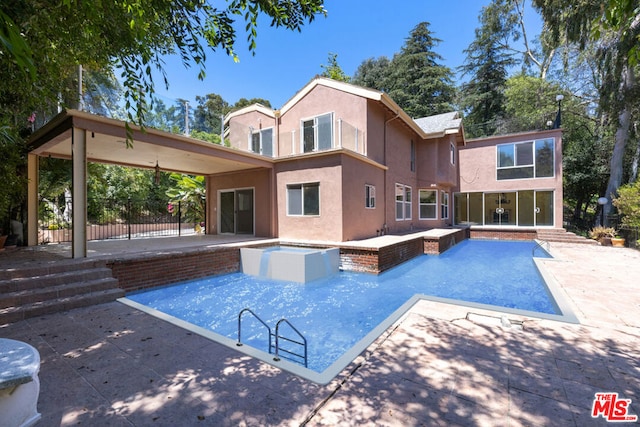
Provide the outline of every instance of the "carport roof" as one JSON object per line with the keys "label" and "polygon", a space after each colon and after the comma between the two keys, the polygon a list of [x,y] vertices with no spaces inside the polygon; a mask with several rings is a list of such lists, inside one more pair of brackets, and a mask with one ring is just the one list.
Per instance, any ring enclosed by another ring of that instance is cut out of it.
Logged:
{"label": "carport roof", "polygon": [[143,130],[135,126],[131,126],[133,133],[133,147],[127,148],[126,140],[126,122],[75,110],[64,110],[29,137],[28,142],[31,154],[61,158],[71,158],[73,129],[86,130],[87,162],[108,163],[143,168],[153,168],[158,164],[162,170],[199,175],[204,175],[261,168],[273,168],[273,160],[255,154],[234,149],[184,136],[149,128]]}

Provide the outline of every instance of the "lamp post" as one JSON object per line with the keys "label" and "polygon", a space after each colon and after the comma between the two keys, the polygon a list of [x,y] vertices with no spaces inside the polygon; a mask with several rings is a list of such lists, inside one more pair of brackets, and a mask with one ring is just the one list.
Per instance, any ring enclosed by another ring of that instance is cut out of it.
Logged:
{"label": "lamp post", "polygon": [[608,199],[605,197],[600,197],[597,201],[597,202],[600,206],[601,210],[601,218],[600,225],[604,227],[604,204],[605,206],[608,202]]}
{"label": "lamp post", "polygon": [[553,128],[558,130],[561,126],[561,103],[564,98],[565,97],[561,94],[556,95],[556,100],[558,103],[558,110]]}

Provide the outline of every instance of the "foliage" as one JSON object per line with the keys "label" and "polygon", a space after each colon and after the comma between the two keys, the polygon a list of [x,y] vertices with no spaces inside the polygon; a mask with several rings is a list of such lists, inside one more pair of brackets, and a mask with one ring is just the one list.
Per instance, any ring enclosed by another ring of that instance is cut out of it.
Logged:
{"label": "foliage", "polygon": [[203,132],[212,133],[220,135],[222,128],[223,121],[221,117],[228,113],[231,107],[220,95],[212,93],[202,96],[196,96],[196,101],[198,104],[195,110],[194,119],[195,119],[194,130]]}
{"label": "foliage", "polygon": [[25,147],[18,135],[15,134],[9,126],[0,125],[0,160],[0,180],[2,184],[0,187],[0,230],[9,231],[9,221],[17,218],[13,211],[20,206],[24,198],[27,181],[25,174],[27,174],[23,167],[26,153]]}
{"label": "foliage", "polygon": [[616,233],[615,229],[611,227],[595,226],[589,231],[589,235],[591,239],[598,240],[604,238],[611,238],[615,237]]}
{"label": "foliage", "polygon": [[390,72],[388,78],[388,94],[404,111],[412,117],[423,117],[451,111],[453,110],[453,103],[456,91],[453,82],[453,72],[447,67],[438,63],[444,59],[433,50],[442,41],[434,37],[427,22],[420,22],[411,32],[400,52],[394,56],[389,68]]}
{"label": "foliage", "polygon": [[202,176],[194,176],[172,173],[170,176],[174,186],[166,191],[166,195],[169,197],[171,202],[176,203],[181,202],[186,209],[181,213],[187,218],[187,221],[195,221],[204,218],[205,208],[205,195],[206,191],[205,178]]}
{"label": "foliage", "polygon": [[621,221],[624,226],[635,227],[640,227],[640,181],[636,181],[635,183],[621,186],[618,190],[618,195],[613,199],[613,203],[616,207],[621,215]]}
{"label": "foliage", "polygon": [[390,72],[390,66],[391,62],[385,55],[377,58],[370,58],[362,62],[358,67],[352,79],[352,83],[361,86],[379,90],[379,91],[388,92],[388,76]]}
{"label": "foliage", "polygon": [[465,129],[469,138],[493,135],[498,129],[499,124],[505,117],[505,97],[504,92],[509,68],[516,64],[516,60],[508,48],[508,40],[512,33],[517,18],[508,8],[508,4],[501,2],[493,2],[483,8],[479,19],[481,26],[475,30],[475,39],[465,51],[466,55],[465,63],[459,68],[463,75],[469,75],[469,81],[463,85],[461,90],[462,104],[467,112],[465,116]]}
{"label": "foliage", "polygon": [[507,79],[505,93],[505,111],[508,119],[499,130],[500,133],[509,133],[547,129],[547,122],[554,120],[559,106],[555,100],[557,95],[563,93],[559,85],[540,78],[520,74]]}
{"label": "foliage", "polygon": [[219,134],[210,133],[202,131],[195,130],[190,133],[191,138],[216,144],[224,145],[228,146],[228,141],[223,144],[221,142],[221,138]]}
{"label": "foliage", "polygon": [[346,75],[338,63],[337,58],[338,55],[334,53],[329,53],[327,63],[326,65],[322,64],[321,67],[324,71],[320,75],[334,80],[345,82],[349,82],[351,80],[350,77]]}

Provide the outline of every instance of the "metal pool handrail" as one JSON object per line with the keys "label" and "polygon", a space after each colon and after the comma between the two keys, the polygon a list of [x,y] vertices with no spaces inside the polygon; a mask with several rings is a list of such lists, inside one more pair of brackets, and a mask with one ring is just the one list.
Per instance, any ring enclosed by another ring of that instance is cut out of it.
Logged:
{"label": "metal pool handrail", "polygon": [[546,246],[546,251],[549,252],[550,246],[549,242],[544,240],[537,239],[536,245],[533,247],[532,252],[532,256],[536,255],[535,254],[535,250],[538,248],[542,248],[543,244],[547,245]]}
{"label": "metal pool handrail", "polygon": [[[236,344],[238,346],[242,346],[241,335],[242,316],[245,312],[249,313],[263,325],[267,329],[269,336],[269,352],[271,355],[273,347],[275,350],[275,354],[274,361],[280,361],[280,352],[303,359],[305,368],[308,367],[308,348],[306,338],[285,318],[280,319],[277,323],[275,329],[275,335],[271,330],[267,323],[263,320],[249,308],[245,308],[238,313],[238,340]],[[302,342],[287,337],[280,334],[279,330],[280,326],[283,322],[285,323],[298,335]],[[304,350],[303,354],[296,353],[280,347],[280,339],[302,346]],[[273,345],[272,337],[275,337],[275,347]]]}

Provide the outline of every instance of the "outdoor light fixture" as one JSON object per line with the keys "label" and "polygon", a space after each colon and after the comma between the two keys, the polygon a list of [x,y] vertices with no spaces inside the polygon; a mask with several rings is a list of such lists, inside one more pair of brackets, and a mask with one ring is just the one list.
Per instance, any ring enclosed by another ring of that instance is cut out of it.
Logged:
{"label": "outdoor light fixture", "polygon": [[608,202],[608,199],[605,197],[600,197],[597,201],[597,202],[601,207],[601,220],[600,225],[603,226],[604,226],[604,204],[605,206]]}
{"label": "outdoor light fixture", "polygon": [[157,160],[155,168],[155,180],[154,178],[155,185],[159,185],[160,183],[160,168]]}
{"label": "outdoor light fixture", "polygon": [[558,109],[555,121],[553,125],[553,129],[559,129],[561,126],[561,103],[564,98],[565,97],[561,94],[556,95],[556,100],[558,103]]}

